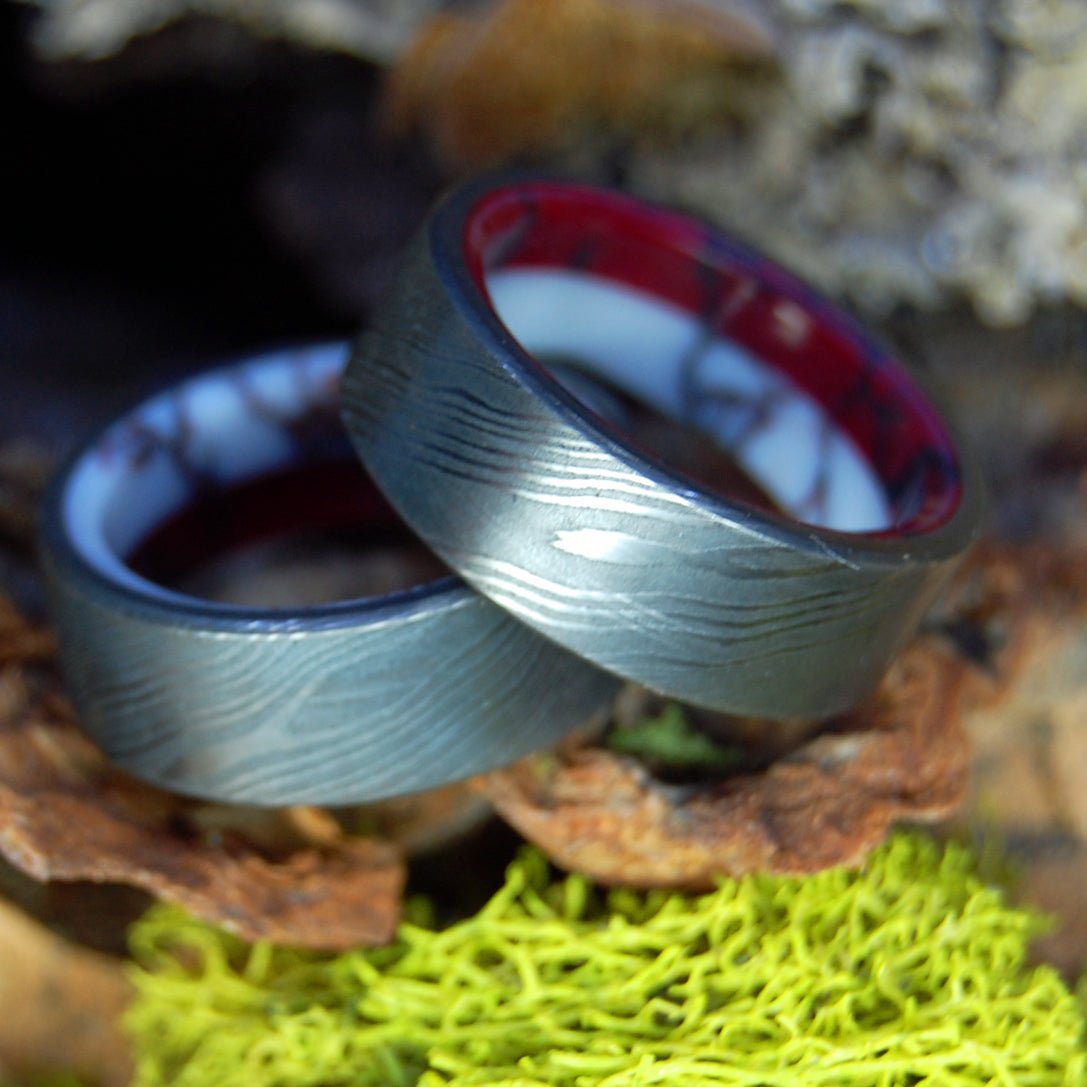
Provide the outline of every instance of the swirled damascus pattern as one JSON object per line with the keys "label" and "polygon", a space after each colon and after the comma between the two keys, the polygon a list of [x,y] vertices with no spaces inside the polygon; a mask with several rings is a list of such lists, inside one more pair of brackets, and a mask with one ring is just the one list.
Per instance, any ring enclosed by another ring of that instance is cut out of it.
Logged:
{"label": "swirled damascus pattern", "polygon": [[433,219],[412,245],[398,287],[373,326],[361,337],[346,372],[343,399],[348,428],[368,470],[406,522],[456,571],[498,605],[555,641],[618,675],[638,680],[659,692],[712,708],[767,717],[824,716],[844,710],[870,691],[946,579],[971,533],[975,511],[965,511],[952,539],[848,537],[714,502],[635,459],[568,406],[566,394],[550,386],[500,323],[463,302],[476,289],[443,238],[434,234]]}
{"label": "swirled damascus pattern", "polygon": [[144,606],[88,579],[73,578],[51,549],[46,552],[66,679],[83,727],[113,761],[140,777],[176,791],[209,798],[256,804],[345,804],[398,795],[462,779],[555,743],[613,697],[615,681],[541,639],[455,580],[413,602],[323,609],[323,614],[273,620],[238,615],[224,622],[210,615]]}

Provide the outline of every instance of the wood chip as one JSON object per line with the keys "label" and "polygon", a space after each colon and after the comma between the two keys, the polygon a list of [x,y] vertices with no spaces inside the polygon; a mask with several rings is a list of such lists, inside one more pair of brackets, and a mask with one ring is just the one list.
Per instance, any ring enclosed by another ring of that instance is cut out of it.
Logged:
{"label": "wood chip", "polygon": [[4,1077],[33,1080],[62,1071],[105,1087],[123,1087],[131,1081],[132,1070],[128,1042],[121,1029],[120,1017],[131,995],[120,960],[81,948],[60,938],[10,904],[0,901],[0,1008],[0,1046]]}
{"label": "wood chip", "polygon": [[390,76],[386,107],[391,130],[402,135],[422,128],[441,161],[454,170],[476,169],[526,154],[541,154],[569,147],[579,139],[606,131],[624,138],[661,130],[680,131],[730,116],[730,102],[745,86],[734,74],[774,58],[778,44],[759,7],[745,0],[710,3],[700,0],[525,0],[502,0],[470,11],[441,12],[425,24]]}
{"label": "wood chip", "polygon": [[977,694],[971,666],[938,635],[917,640],[899,659],[871,701],[760,773],[742,774],[710,785],[678,787],[656,782],[638,762],[602,748],[584,748],[556,756],[534,757],[477,779],[477,785],[506,819],[562,866],[582,872],[603,883],[703,889],[718,877],[753,872],[806,873],[837,864],[857,865],[898,821],[931,821],[946,817],[963,798],[967,782],[970,750],[960,722],[963,701]]}

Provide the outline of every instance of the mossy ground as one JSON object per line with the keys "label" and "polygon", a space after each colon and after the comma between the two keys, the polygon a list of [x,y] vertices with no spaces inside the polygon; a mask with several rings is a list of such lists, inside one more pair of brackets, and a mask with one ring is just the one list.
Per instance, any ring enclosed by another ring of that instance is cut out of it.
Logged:
{"label": "mossy ground", "polygon": [[440,930],[405,922],[393,946],[331,956],[242,942],[167,907],[154,908],[131,932],[137,997],[127,1020],[138,1050],[137,1084],[182,1087],[335,1087],[339,1086],[640,1087],[652,1084],[879,1087],[1083,1087],[1087,1084],[1084,1009],[1053,969],[1027,966],[1027,945],[1040,923],[980,881],[967,851],[903,833],[879,850],[859,873],[838,869],[803,878],[755,877],[727,881],[711,894],[600,892],[578,877],[555,879],[538,853],[523,853],[510,868],[504,885],[478,914]]}

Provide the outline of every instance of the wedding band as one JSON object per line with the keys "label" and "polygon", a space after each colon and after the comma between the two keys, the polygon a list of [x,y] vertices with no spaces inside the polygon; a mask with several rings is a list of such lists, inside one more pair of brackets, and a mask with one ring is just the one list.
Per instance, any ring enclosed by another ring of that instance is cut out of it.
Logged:
{"label": "wedding band", "polygon": [[[974,537],[979,517],[980,485],[943,419],[907,369],[847,316],[765,257],[701,221],[609,191],[563,181],[491,178],[456,191],[433,211],[409,250],[398,283],[373,324],[359,339],[343,383],[345,419],[366,468],[406,522],[462,577],[507,612],[556,643],[612,672],[684,701],[724,711],[770,717],[824,717],[848,708],[868,693],[908,637]],[[672,419],[701,429],[732,455],[775,507],[766,508],[674,466],[658,448],[646,448],[618,414],[582,397],[571,366]]]}
{"label": "wedding band", "polygon": [[[138,776],[175,791],[213,799],[256,804],[347,804],[434,787],[501,765],[558,740],[605,705],[616,689],[616,681],[536,635],[451,575],[381,596],[284,609],[237,606],[199,598],[155,581],[148,571],[184,567],[210,546],[237,544],[283,527],[304,528],[306,516],[335,522],[337,500],[326,485],[336,466],[354,457],[334,408],[347,345],[328,344],[270,354],[205,374],[143,404],[82,449],[53,485],[43,506],[42,547],[67,685],[84,728],[114,762]],[[387,531],[392,513],[373,487],[353,500],[368,529]],[[311,491],[306,514],[292,508],[285,495]],[[298,471],[308,483],[283,489]]]}

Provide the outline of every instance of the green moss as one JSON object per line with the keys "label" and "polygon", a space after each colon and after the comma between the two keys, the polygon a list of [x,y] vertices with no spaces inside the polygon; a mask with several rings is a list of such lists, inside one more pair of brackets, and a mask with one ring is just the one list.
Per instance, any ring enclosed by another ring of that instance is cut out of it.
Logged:
{"label": "green moss", "polygon": [[741,749],[720,744],[698,730],[689,722],[683,709],[678,704],[667,704],[657,717],[646,717],[631,727],[613,729],[608,735],[606,744],[614,750],[640,758],[648,763],[673,771],[726,772],[734,770],[743,762],[744,754]]}
{"label": "green moss", "polygon": [[645,1087],[652,1084],[752,1087],[975,1087],[1085,1087],[1084,1010],[1053,969],[1026,967],[1025,950],[1039,923],[978,880],[968,852],[900,834],[878,851],[860,873],[832,870],[807,878],[748,877],[699,897],[668,893],[599,892],[577,876],[554,881],[540,855],[526,851],[510,869],[505,884],[479,914],[439,932],[404,924],[393,947],[330,956],[241,942],[167,907],[154,908],[131,932],[137,997],[127,1020],[138,1051],[139,1085],[286,1087],[487,1085],[494,1087]]}

